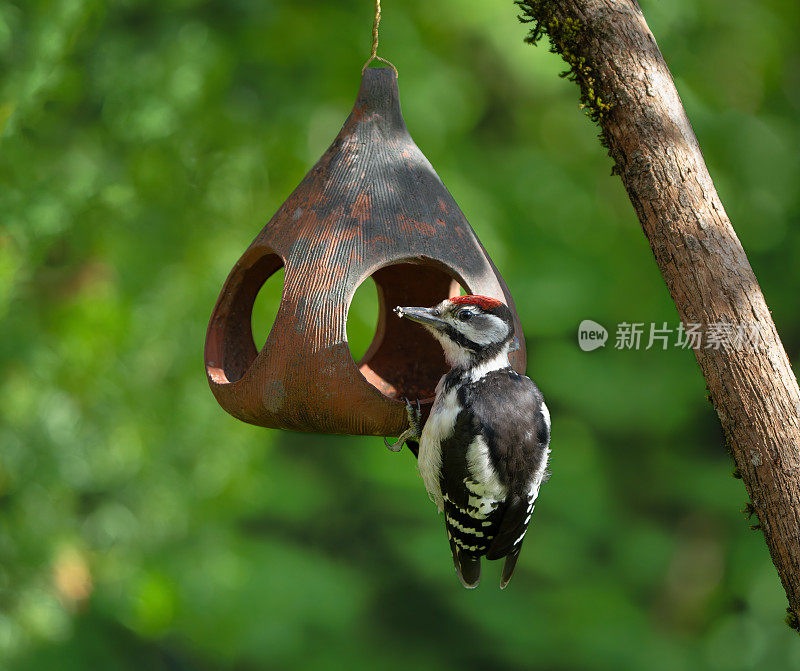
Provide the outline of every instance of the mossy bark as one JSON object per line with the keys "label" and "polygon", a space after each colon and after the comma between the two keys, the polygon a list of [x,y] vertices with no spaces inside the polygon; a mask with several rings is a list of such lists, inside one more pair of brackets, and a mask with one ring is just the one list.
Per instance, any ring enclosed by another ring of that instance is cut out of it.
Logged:
{"label": "mossy bark", "polygon": [[569,67],[565,75],[579,84],[582,104],[600,127],[602,139],[623,182],[683,322],[707,325],[724,322],[758,329],[759,347],[694,349],[735,461],[735,474],[743,480],[752,503],[745,511],[759,518],[750,528],[761,529],[789,601],[787,623],[795,629],[800,621],[800,390],[753,271],[716,191],[667,66],[636,0],[519,0],[522,21],[533,24],[527,41],[534,43],[547,34],[553,51],[561,55]]}

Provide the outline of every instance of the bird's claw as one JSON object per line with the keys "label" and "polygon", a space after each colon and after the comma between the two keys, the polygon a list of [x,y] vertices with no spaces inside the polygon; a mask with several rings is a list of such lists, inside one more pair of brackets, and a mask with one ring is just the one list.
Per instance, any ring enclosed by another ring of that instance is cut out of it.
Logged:
{"label": "bird's claw", "polygon": [[386,446],[390,451],[395,452],[399,452],[403,448],[405,440],[404,438],[405,434],[402,434],[395,443],[391,443],[384,437],[383,439]]}
{"label": "bird's claw", "polygon": [[418,439],[421,435],[421,408],[419,400],[415,400],[416,408],[406,397],[405,401],[406,405],[406,411],[409,423],[410,431],[412,431],[411,437]]}
{"label": "bird's claw", "polygon": [[391,452],[399,452],[408,440],[418,441],[421,435],[421,409],[419,400],[416,401],[416,407],[405,397],[406,411],[409,423],[409,428],[400,435],[395,443],[391,443],[384,437],[383,439],[386,446]]}

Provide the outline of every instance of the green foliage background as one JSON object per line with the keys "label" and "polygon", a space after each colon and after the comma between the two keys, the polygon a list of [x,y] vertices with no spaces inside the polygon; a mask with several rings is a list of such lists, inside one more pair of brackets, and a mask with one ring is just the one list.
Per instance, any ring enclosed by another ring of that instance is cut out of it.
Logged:
{"label": "green foliage background", "polygon": [[[0,0],[0,668],[16,670],[141,669],[789,669],[800,665],[798,637],[781,622],[786,603],[761,536],[740,513],[747,496],[729,461],[693,355],[682,350],[580,352],[574,339],[578,321],[592,317],[613,331],[619,321],[677,324],[677,317],[637,221],[571,85],[557,76],[564,65],[544,47],[525,47],[513,3],[481,0],[385,0],[381,52],[398,65],[405,120],[506,277],[525,323],[530,352],[529,372],[543,390],[553,411],[553,477],[544,488],[517,574],[506,592],[497,590],[499,566],[491,564],[478,591],[463,591],[454,576],[442,525],[425,495],[410,454],[389,455],[379,439],[275,433],[238,423],[217,407],[204,379],[202,348],[207,320],[223,280],[235,260],[331,141],[350,109],[369,44],[373,2],[235,0]],[[674,74],[715,180],[759,278],[791,358],[798,362],[800,263],[800,126],[800,5],[794,0],[642,0],[643,8]],[[359,346],[368,341],[374,321],[368,294],[356,307],[350,333]]]}

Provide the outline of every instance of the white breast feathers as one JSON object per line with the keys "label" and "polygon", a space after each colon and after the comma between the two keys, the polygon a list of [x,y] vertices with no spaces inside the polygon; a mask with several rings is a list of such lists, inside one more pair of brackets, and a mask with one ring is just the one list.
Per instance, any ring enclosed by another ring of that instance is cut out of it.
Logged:
{"label": "white breast feathers", "polygon": [[442,381],[437,387],[437,395],[429,418],[425,425],[421,436],[418,463],[418,468],[430,498],[436,505],[440,513],[443,509],[443,500],[440,483],[440,478],[442,463],[441,442],[453,434],[456,419],[461,409],[458,401],[456,389],[442,391]]}

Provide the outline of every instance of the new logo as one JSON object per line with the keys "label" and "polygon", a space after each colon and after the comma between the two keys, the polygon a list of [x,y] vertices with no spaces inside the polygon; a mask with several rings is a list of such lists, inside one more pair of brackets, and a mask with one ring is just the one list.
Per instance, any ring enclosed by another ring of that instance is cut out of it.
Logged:
{"label": "new logo", "polygon": [[602,325],[592,320],[583,320],[578,327],[578,343],[581,350],[588,352],[604,346],[608,337],[608,332]]}

